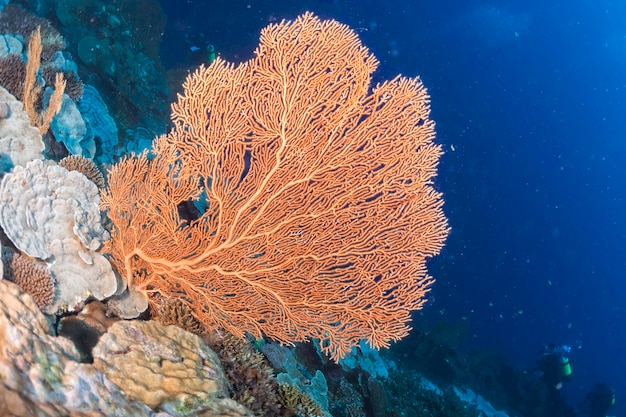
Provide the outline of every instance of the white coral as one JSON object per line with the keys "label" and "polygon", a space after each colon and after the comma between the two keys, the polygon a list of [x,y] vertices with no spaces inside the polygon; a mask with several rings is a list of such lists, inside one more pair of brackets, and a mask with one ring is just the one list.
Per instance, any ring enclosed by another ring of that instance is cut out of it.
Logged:
{"label": "white coral", "polygon": [[24,110],[23,104],[19,101],[4,88],[0,86],[0,102],[5,103],[8,108],[8,116],[4,118],[0,119],[0,172],[7,172],[14,166],[23,165],[35,159],[43,159],[44,144],[39,130],[31,125],[30,119]]}
{"label": "white coral", "polygon": [[96,186],[83,175],[75,171],[70,171],[49,161],[35,160],[22,167],[18,166],[3,178],[0,184],[0,222],[7,235],[20,250],[30,256],[46,260],[52,256],[50,249],[51,242],[74,236],[88,249],[96,251],[109,236],[101,223],[101,215],[98,207],[99,199],[99,192]]}
{"label": "white coral", "polygon": [[117,281],[109,262],[100,254],[96,252],[110,236],[101,223],[101,215],[98,207],[99,192],[96,186],[81,173],[68,170],[49,161],[33,160],[24,167],[17,166],[0,181],[0,223],[6,234],[20,251],[30,256],[46,261],[50,271],[57,281],[57,296],[54,303],[45,310],[49,313],[80,306],[90,295],[102,300],[116,293]]}

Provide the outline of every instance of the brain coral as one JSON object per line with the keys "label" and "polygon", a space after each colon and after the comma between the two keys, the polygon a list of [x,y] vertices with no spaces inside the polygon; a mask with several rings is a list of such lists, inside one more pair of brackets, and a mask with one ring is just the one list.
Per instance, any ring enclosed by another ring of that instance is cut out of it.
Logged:
{"label": "brain coral", "polygon": [[25,292],[33,298],[37,305],[41,308],[48,306],[53,303],[55,292],[55,281],[46,267],[46,264],[40,261],[31,260],[17,253],[10,256],[6,273],[6,278],[15,283]]}

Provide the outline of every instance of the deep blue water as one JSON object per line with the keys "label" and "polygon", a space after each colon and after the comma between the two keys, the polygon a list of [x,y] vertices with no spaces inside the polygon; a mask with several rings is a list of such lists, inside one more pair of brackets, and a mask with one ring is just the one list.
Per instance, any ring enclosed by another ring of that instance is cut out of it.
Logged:
{"label": "deep blue water", "polygon": [[606,381],[618,391],[614,415],[626,415],[626,281],[626,3],[619,1],[420,1],[293,1],[268,1],[162,1],[169,20],[163,48],[163,61],[170,68],[187,65],[193,60],[188,47],[211,42],[224,58],[237,62],[249,58],[257,44],[259,30],[267,24],[309,10],[351,25],[381,62],[377,75],[381,80],[398,74],[422,77],[432,96],[432,117],[437,121],[438,139],[445,147],[437,185],[444,193],[452,231],[444,252],[431,263],[431,272],[437,280],[424,314],[416,315],[417,321],[444,317],[451,321],[468,320],[471,330],[468,346],[498,349],[520,368],[533,368],[537,351],[548,342],[572,345],[573,378],[562,390],[573,405],[579,402],[593,383]]}

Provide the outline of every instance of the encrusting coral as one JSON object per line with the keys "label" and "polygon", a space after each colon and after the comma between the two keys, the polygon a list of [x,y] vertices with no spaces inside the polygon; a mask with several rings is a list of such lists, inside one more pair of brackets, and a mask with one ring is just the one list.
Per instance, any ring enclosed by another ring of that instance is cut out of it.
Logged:
{"label": "encrusting coral", "polygon": [[[449,233],[441,196],[432,185],[442,148],[434,142],[434,122],[429,119],[429,97],[420,80],[399,77],[370,89],[371,77],[378,63],[347,26],[306,14],[293,21],[271,25],[263,30],[256,57],[235,67],[219,59],[190,76],[172,111],[173,131],[154,140],[151,159],[145,154],[125,159],[111,168],[101,205],[115,226],[106,248],[119,272],[125,276],[129,285],[148,296],[155,307],[161,298],[179,298],[207,328],[223,328],[241,338],[246,333],[287,343],[317,338],[323,351],[337,361],[363,339],[378,349],[409,334],[411,312],[422,307],[432,279],[426,272],[426,260],[440,251]],[[194,200],[200,215],[181,215],[180,208]]]}

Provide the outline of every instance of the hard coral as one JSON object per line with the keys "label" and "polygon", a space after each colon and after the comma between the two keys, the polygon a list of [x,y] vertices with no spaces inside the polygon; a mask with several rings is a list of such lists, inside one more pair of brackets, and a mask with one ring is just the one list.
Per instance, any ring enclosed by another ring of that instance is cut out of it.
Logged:
{"label": "hard coral", "polygon": [[7,236],[20,251],[30,256],[47,261],[49,270],[58,282],[58,293],[53,304],[44,309],[49,315],[58,311],[72,310],[88,298],[104,299],[117,292],[118,282],[107,259],[96,251],[109,236],[101,223],[101,215],[97,208],[99,197],[98,188],[83,175],[66,169],[49,161],[35,160],[27,163],[25,167],[17,166],[9,173],[4,175],[0,184],[0,223]]}
{"label": "hard coral", "polygon": [[207,330],[193,314],[192,310],[179,300],[177,299],[167,299],[159,306],[158,319],[163,325],[174,325],[194,334],[201,335],[205,334]]}
{"label": "hard coral", "polygon": [[7,172],[18,165],[25,165],[32,160],[43,158],[44,143],[39,130],[31,125],[28,116],[24,110],[23,104],[19,101],[4,88],[0,87],[0,102],[4,102],[8,107],[7,117],[0,120],[0,156],[0,171]]}
{"label": "hard coral", "polygon": [[6,280],[0,280],[0,351],[0,372],[2,379],[0,386],[0,416],[28,417],[33,416],[148,416],[153,414],[146,405],[129,399],[125,393],[91,365],[76,362],[78,354],[72,343],[65,338],[52,336],[48,322],[31,297],[27,296],[18,286]]}
{"label": "hard coral", "polygon": [[53,302],[55,294],[55,281],[46,267],[45,263],[38,261],[29,259],[20,254],[16,253],[9,257],[7,264],[8,267],[5,272],[5,277],[10,281],[14,282],[25,292],[31,296],[39,307],[42,308],[49,305]]}
{"label": "hard coral", "polygon": [[241,415],[249,415],[245,409],[234,401],[226,398],[227,388],[225,377],[216,354],[203,344],[200,338],[175,326],[164,326],[156,321],[119,321],[112,325],[93,349],[94,365],[132,398],[139,399],[155,410],[172,411],[185,409],[185,413],[178,413],[174,415],[190,415],[211,406],[216,411],[237,412]]}
{"label": "hard coral", "polygon": [[100,189],[104,188],[105,184],[105,180],[103,174],[92,160],[80,155],[72,155],[64,158],[59,161],[59,165],[70,171],[76,171],[81,173],[96,185]]}
{"label": "hard coral", "polygon": [[273,370],[263,355],[257,350],[252,345],[248,340],[236,337],[229,333],[220,331],[207,334],[203,339],[219,356],[226,375],[231,385],[232,398],[254,412],[255,416],[269,417],[280,415],[281,409],[278,398],[278,387]]}
{"label": "hard coral", "polygon": [[56,52],[62,50],[66,47],[65,41],[63,37],[52,25],[47,19],[35,15],[28,12],[18,5],[11,3],[4,7],[0,13],[0,33],[10,33],[20,35],[24,38],[26,44],[34,31],[39,27],[41,30],[43,51],[42,52],[42,60],[45,62],[51,61]]}
{"label": "hard coral", "polygon": [[80,100],[83,95],[83,82],[74,71],[64,70],[59,71],[58,69],[53,66],[49,65],[42,67],[42,75],[47,86],[54,86],[56,74],[60,72],[63,73],[64,78],[66,81],[66,87],[64,92],[73,100],[76,101]]}
{"label": "hard coral", "polygon": [[325,414],[319,405],[312,398],[295,387],[288,384],[279,384],[278,393],[279,399],[281,403],[285,408],[287,415],[294,415],[306,417],[311,417],[324,416]]}
{"label": "hard coral", "polygon": [[15,97],[23,97],[24,80],[26,72],[25,73],[26,64],[19,55],[13,54],[9,54],[0,58],[0,85]]}

